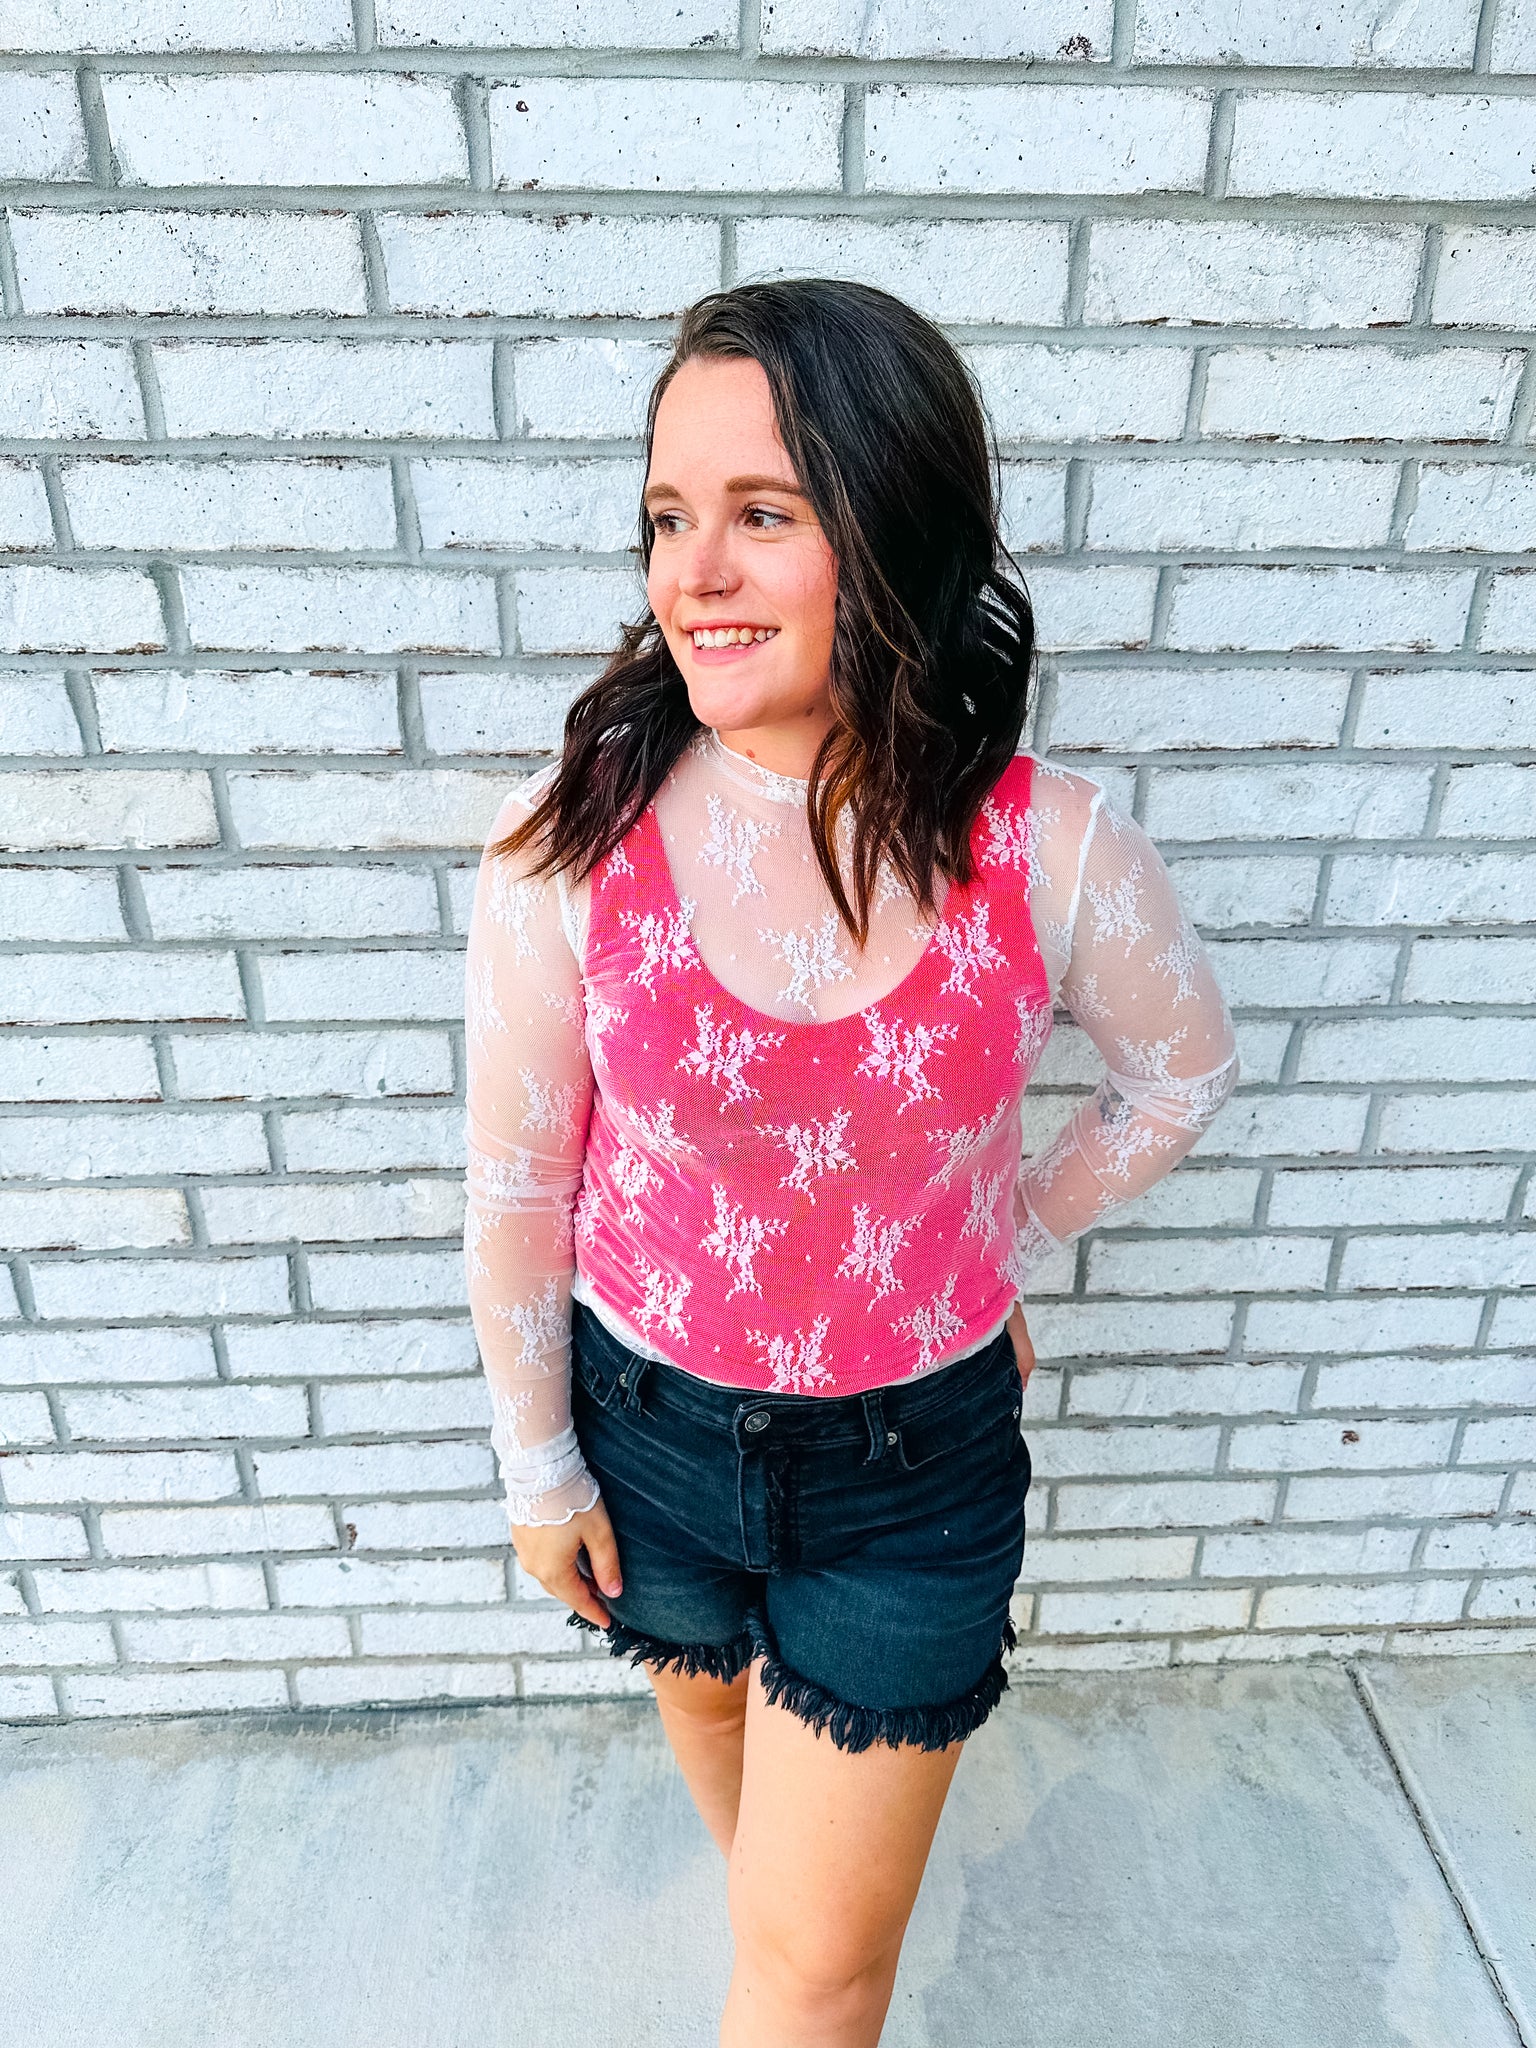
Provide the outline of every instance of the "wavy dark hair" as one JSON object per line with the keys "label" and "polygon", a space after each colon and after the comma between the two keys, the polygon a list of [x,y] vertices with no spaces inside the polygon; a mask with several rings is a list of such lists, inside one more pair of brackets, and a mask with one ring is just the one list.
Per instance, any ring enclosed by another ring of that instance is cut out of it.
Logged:
{"label": "wavy dark hair", "polygon": [[[813,848],[839,915],[862,947],[878,865],[885,856],[926,913],[934,912],[938,872],[965,886],[974,878],[968,841],[979,809],[1018,747],[1028,708],[1034,646],[1033,615],[1018,567],[998,533],[1000,474],[980,395],[963,361],[939,329],[896,296],[856,282],[805,278],[744,284],[704,296],[683,314],[673,352],[650,394],[645,440],[648,470],[660,398],[681,365],[699,358],[752,358],[767,374],[780,438],[838,564],[830,685],[833,720],[809,771],[807,813]],[[660,626],[648,605],[599,676],[566,711],[560,765],[532,814],[490,850],[494,857],[543,840],[533,874],[564,870],[583,877],[627,834],[701,725]],[[832,837],[845,804],[852,811],[852,905],[844,889]],[[638,553],[648,572],[656,528],[642,504]]]}

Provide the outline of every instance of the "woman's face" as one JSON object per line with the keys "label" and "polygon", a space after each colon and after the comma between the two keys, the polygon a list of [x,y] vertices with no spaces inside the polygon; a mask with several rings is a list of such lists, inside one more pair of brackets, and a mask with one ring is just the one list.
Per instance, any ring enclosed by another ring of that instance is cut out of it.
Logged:
{"label": "woman's face", "polygon": [[[779,440],[767,376],[753,359],[694,359],[677,370],[658,407],[644,501],[656,528],[648,581],[648,599],[688,688],[692,709],[702,723],[726,732],[805,722],[817,740],[830,721],[829,675],[837,585],[836,560]],[[695,634],[730,632],[729,645],[700,645]]]}

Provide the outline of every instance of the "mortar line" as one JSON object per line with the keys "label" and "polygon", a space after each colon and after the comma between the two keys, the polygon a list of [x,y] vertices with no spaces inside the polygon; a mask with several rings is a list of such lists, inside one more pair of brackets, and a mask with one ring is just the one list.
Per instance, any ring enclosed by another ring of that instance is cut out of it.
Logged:
{"label": "mortar line", "polygon": [[374,0],[352,0],[353,32],[355,46],[357,55],[371,55],[376,53],[376,21]]}
{"label": "mortar line", "polygon": [[487,84],[483,78],[466,74],[457,82],[456,99],[458,112],[465,139],[468,182],[471,189],[489,192],[494,189],[493,165]]}
{"label": "mortar line", "polygon": [[865,115],[866,97],[863,82],[854,82],[845,86],[840,136],[840,167],[842,192],[851,196],[861,196],[864,192]]}
{"label": "mortar line", "polygon": [[97,61],[88,57],[80,65],[76,75],[77,90],[86,140],[91,181],[98,188],[114,188],[119,183]]}
{"label": "mortar line", "polygon": [[11,234],[10,207],[0,207],[0,313],[8,320],[19,318],[23,312],[19,282]]}
{"label": "mortar line", "polygon": [[1470,68],[1473,74],[1484,75],[1490,72],[1492,43],[1501,0],[1482,0],[1474,43],[1474,50]]}
{"label": "mortar line", "polygon": [[1492,1947],[1453,1873],[1451,1853],[1406,1756],[1400,1757],[1389,1736],[1367,1672],[1355,1658],[1344,1659],[1351,1686],[1403,1798],[1409,1808],[1494,1991],[1509,2020],[1513,2038],[1523,2048],[1536,2048],[1524,2033],[1515,2014],[1501,1974],[1492,1954]]}

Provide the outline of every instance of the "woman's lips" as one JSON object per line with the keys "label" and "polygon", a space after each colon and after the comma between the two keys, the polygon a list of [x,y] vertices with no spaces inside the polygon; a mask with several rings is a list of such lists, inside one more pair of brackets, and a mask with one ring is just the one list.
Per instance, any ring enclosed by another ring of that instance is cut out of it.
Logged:
{"label": "woman's lips", "polygon": [[769,645],[777,636],[779,629],[739,627],[731,629],[741,633],[763,633],[766,637],[739,639],[728,645],[699,644],[691,630],[685,636],[694,660],[702,665],[720,665],[745,659]]}

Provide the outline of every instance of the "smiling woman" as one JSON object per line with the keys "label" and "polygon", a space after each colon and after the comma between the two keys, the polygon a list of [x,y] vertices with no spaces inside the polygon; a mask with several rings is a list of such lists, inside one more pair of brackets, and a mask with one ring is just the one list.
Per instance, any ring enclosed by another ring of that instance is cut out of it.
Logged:
{"label": "smiling woman", "polygon": [[[1040,1262],[1163,1174],[1191,1147],[1235,1077],[1231,1020],[1155,846],[1091,781],[1020,751],[1033,650],[1030,605],[997,536],[995,460],[965,367],[938,331],[886,293],[805,279],[717,293],[691,310],[651,401],[641,535],[649,609],[567,717],[561,759],[508,796],[481,869],[467,959],[469,1280],[517,1554],[530,1574],[650,1672],[665,1727],[699,1809],[728,1857],[737,1959],[720,2038],[731,2047],[874,2043],[887,2007],[903,1932],[960,1748],[1000,1697],[1031,1473],[1019,1381],[1031,1358],[1020,1303]],[[1106,1057],[1101,1084],[1042,1153],[1021,1162],[1020,1108],[1060,1001]]]}

